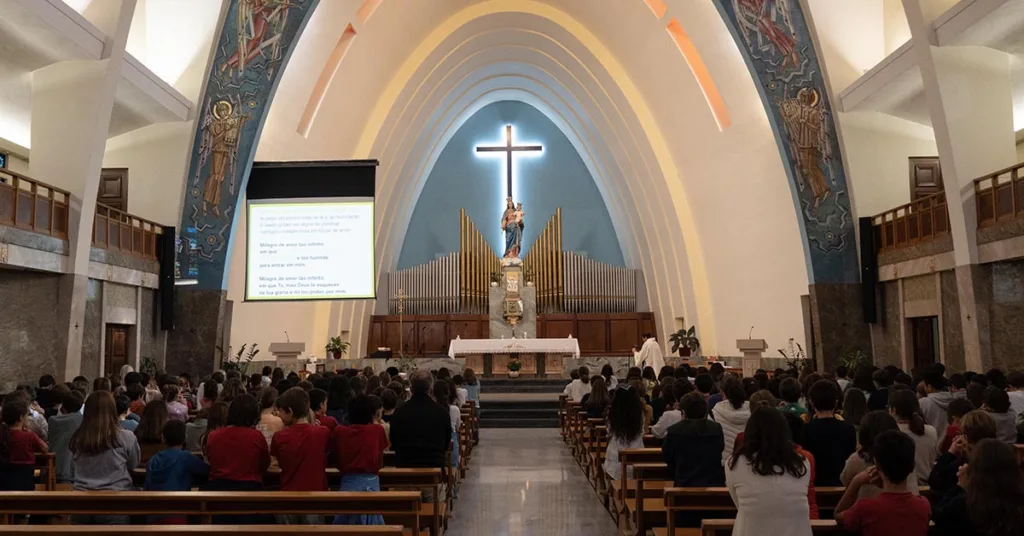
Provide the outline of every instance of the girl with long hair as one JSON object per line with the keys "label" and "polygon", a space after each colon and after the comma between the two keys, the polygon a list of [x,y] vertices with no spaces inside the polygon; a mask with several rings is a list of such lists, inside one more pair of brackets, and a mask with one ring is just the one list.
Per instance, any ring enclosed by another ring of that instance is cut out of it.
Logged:
{"label": "girl with long hair", "polygon": [[28,429],[29,405],[25,400],[14,400],[4,404],[2,408],[2,420],[0,420],[0,491],[35,491],[34,474],[35,454],[48,452],[48,446],[38,435]]}
{"label": "girl with long hair", "polygon": [[860,424],[867,412],[867,398],[862,390],[854,387],[849,387],[844,393],[842,409],[842,416],[845,421],[851,423],[859,433]]}
{"label": "girl with long hair", "polygon": [[745,427],[743,443],[726,462],[726,484],[738,511],[732,536],[751,536],[769,534],[776,536],[810,536],[812,532],[809,522],[810,514],[807,496],[811,479],[809,462],[794,446],[792,434],[784,416],[777,409],[762,407],[752,413]]}
{"label": "girl with long hair", "polygon": [[724,436],[725,446],[723,453],[723,464],[733,452],[735,440],[738,434],[743,432],[751,415],[750,405],[746,398],[746,393],[743,388],[741,380],[732,375],[727,375],[723,381],[721,391],[725,398],[722,402],[715,405],[711,412],[714,420],[722,426]]}
{"label": "girl with long hair", "polygon": [[149,459],[163,448],[162,430],[167,421],[170,420],[170,415],[166,402],[162,400],[155,400],[146,405],[141,416],[139,424],[134,432],[142,452],[142,463],[147,463]]}
{"label": "girl with long hair", "polygon": [[[607,420],[608,440],[604,469],[609,478],[617,481],[620,477],[619,451],[625,449],[644,448],[643,435],[645,423],[645,411],[640,392],[636,387],[623,387],[616,390],[609,407]],[[627,479],[632,479],[631,475],[627,475]]]}
{"label": "girl with long hair", "polygon": [[608,390],[611,391],[617,388],[618,380],[615,376],[613,367],[609,364],[602,365],[601,375],[604,379]]}
{"label": "girl with long hair", "polygon": [[236,397],[247,393],[240,379],[236,378],[231,378],[226,381],[220,394],[218,400],[230,404]]}
{"label": "girl with long hair", "polygon": [[961,468],[958,477],[958,485],[951,489],[932,510],[933,532],[936,536],[1007,536],[1024,534],[1024,476],[1013,447],[993,438],[981,440],[973,447],[968,464]]}
{"label": "girl with long hair", "polygon": [[348,406],[355,394],[351,387],[350,381],[348,377],[339,374],[331,379],[328,390],[327,411],[327,415],[334,418],[340,424],[347,424],[346,417]]}
{"label": "girl with long hair", "polygon": [[592,389],[590,393],[584,397],[582,404],[589,418],[603,418],[608,408],[610,398],[606,384],[603,376],[597,376],[592,379],[591,383]]}
{"label": "girl with long hair", "polygon": [[222,402],[215,402],[206,412],[206,425],[201,434],[199,442],[200,447],[199,450],[203,453],[204,457],[207,456],[207,439],[209,434],[216,430],[227,426],[229,404]]}
{"label": "girl with long hair", "polygon": [[258,394],[259,405],[261,414],[256,428],[265,438],[269,448],[274,435],[285,427],[283,420],[276,413],[275,404],[279,394],[278,390],[273,387],[265,387]]}
{"label": "girl with long hair", "polygon": [[170,419],[178,420],[184,423],[188,421],[188,407],[184,402],[181,389],[178,385],[172,384],[166,384],[163,388],[162,395],[163,399],[166,403]]}
{"label": "girl with long hair", "polygon": [[[69,449],[73,456],[74,491],[129,491],[133,489],[131,471],[139,465],[141,460],[140,447],[135,435],[122,427],[118,418],[114,397],[110,392],[97,391],[90,394],[86,400],[81,424],[70,440]],[[72,524],[128,524],[128,516],[72,516]]]}
{"label": "girl with long hair", "polygon": [[900,430],[911,437],[915,443],[915,472],[909,479],[916,478],[918,485],[926,484],[938,454],[939,441],[936,430],[932,425],[926,423],[921,411],[916,393],[908,388],[891,390],[888,398],[889,406],[889,412],[896,420]]}

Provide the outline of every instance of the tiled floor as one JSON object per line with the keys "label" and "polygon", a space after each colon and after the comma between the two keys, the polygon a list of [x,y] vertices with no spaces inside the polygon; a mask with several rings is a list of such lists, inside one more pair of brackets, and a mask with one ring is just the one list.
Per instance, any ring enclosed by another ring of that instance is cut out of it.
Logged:
{"label": "tiled floor", "polygon": [[569,454],[556,429],[483,429],[466,480],[462,483],[454,514],[446,534],[452,536],[488,535],[500,536],[616,536],[616,526],[599,501],[597,495]]}

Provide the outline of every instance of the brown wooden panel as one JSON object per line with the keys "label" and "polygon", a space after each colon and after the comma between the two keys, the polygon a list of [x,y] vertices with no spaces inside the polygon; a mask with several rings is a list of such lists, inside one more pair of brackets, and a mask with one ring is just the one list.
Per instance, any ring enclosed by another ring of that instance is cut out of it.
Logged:
{"label": "brown wooden panel", "polygon": [[547,320],[545,324],[544,338],[564,338],[570,336],[579,336],[575,331],[574,320]]}
{"label": "brown wooden panel", "polygon": [[450,326],[450,338],[453,339],[457,337],[464,339],[471,339],[486,338],[486,334],[481,334],[481,327],[482,323],[478,320],[464,320],[454,316]]}
{"label": "brown wooden panel", "polygon": [[938,193],[943,191],[943,184],[941,168],[938,156],[934,157],[909,157],[911,199],[912,201]]}
{"label": "brown wooden panel", "polygon": [[416,350],[417,355],[430,355],[443,354],[447,353],[449,340],[447,328],[448,324],[447,320],[442,319],[440,320],[421,320],[417,321],[418,343]]}
{"label": "brown wooden panel", "polygon": [[384,323],[379,317],[371,317],[369,331],[369,335],[367,343],[366,355],[368,356],[377,351],[377,348],[386,346],[383,335]]}
{"label": "brown wooden panel", "polygon": [[606,353],[608,350],[607,340],[608,326],[608,320],[605,318],[588,318],[580,317],[577,321],[577,326],[580,349],[582,353]]}
{"label": "brown wooden panel", "polygon": [[385,337],[386,345],[392,349],[395,354],[399,354],[403,348],[407,355],[417,355],[418,342],[416,339],[416,332],[415,321],[411,318],[407,318],[401,323],[402,337],[400,338],[399,333],[400,323],[396,320],[388,320],[386,323]]}
{"label": "brown wooden panel", "polygon": [[128,168],[108,168],[102,170],[100,180],[97,202],[122,211],[127,211],[128,191]]}
{"label": "brown wooden panel", "polygon": [[609,351],[621,353],[628,356],[633,345],[640,344],[640,321],[638,318],[626,319],[609,318]]}

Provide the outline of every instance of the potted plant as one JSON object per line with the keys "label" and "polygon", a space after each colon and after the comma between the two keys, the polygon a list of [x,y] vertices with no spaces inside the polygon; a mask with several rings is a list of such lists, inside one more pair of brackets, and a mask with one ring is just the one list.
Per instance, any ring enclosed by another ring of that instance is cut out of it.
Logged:
{"label": "potted plant", "polygon": [[490,277],[490,287],[497,287],[501,280],[501,272],[491,272]]}
{"label": "potted plant", "polygon": [[222,367],[226,372],[234,370],[238,371],[242,377],[246,377],[248,369],[255,357],[260,351],[256,342],[251,345],[243,344],[235,355],[231,356],[229,355],[227,359],[222,362]]}
{"label": "potted plant", "polygon": [[508,365],[508,374],[510,378],[515,378],[519,377],[520,371],[522,367],[522,364],[517,356],[511,356]]}
{"label": "potted plant", "polygon": [[849,377],[851,378],[855,376],[857,370],[861,367],[868,365],[868,356],[859,350],[854,350],[849,352],[840,359],[841,364],[847,368]]}
{"label": "potted plant", "polygon": [[336,360],[341,358],[349,349],[349,343],[342,341],[341,337],[331,337],[328,343],[325,347],[325,350]]}
{"label": "potted plant", "polygon": [[695,333],[695,325],[688,328],[683,328],[670,336],[668,341],[672,343],[671,351],[674,353],[678,352],[681,357],[688,357],[700,347],[700,342]]}
{"label": "potted plant", "polygon": [[787,373],[792,376],[799,378],[802,370],[809,365],[809,361],[806,357],[804,350],[801,345],[791,338],[789,341],[788,349],[779,349],[780,353],[785,360]]}

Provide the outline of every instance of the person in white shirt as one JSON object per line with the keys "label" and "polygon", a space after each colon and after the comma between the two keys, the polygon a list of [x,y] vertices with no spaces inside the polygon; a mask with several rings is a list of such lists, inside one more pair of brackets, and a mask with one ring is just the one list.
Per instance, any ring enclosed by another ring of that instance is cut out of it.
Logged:
{"label": "person in white shirt", "polygon": [[653,334],[646,332],[643,336],[644,341],[639,351],[635,354],[636,366],[642,369],[645,367],[651,367],[656,371],[661,370],[665,365],[662,349],[656,340]]}
{"label": "person in white shirt", "polygon": [[464,386],[464,380],[463,375],[455,374],[452,379],[455,386],[455,390],[457,399],[457,404],[459,408],[463,407],[466,403],[469,395],[468,390]]}
{"label": "person in white shirt", "polygon": [[[794,448],[788,423],[782,413],[775,408],[761,407],[753,412],[746,427],[742,446],[734,457],[729,457],[725,465],[727,488],[737,509],[736,521],[732,532],[733,536],[812,536],[807,496],[810,479],[809,461]],[[727,400],[715,406],[730,405]]]}
{"label": "person in white shirt", "polygon": [[847,367],[843,366],[836,367],[836,380],[840,387],[840,391],[844,392],[851,383],[847,376],[848,372]]}
{"label": "person in white shirt", "polygon": [[736,438],[739,433],[743,432],[751,415],[750,405],[748,401],[740,379],[730,375],[723,382],[722,389],[725,399],[716,404],[711,412],[713,419],[721,425],[723,430],[725,448],[723,452],[723,463],[732,455]]}
{"label": "person in white shirt", "polygon": [[1018,425],[1024,422],[1024,373],[1017,371],[1012,371],[1007,376],[1007,385],[1006,389],[1011,405],[1011,409],[1016,413]]}
{"label": "person in white shirt", "polygon": [[579,378],[574,380],[564,388],[563,394],[569,397],[572,402],[580,402],[585,395],[589,393],[592,388],[590,384],[590,376],[589,369],[585,366],[581,366],[578,370]]}
{"label": "person in white shirt", "polygon": [[682,421],[684,417],[679,407],[679,401],[686,393],[688,389],[693,389],[685,382],[680,381],[671,385],[671,389],[664,392],[662,396],[666,398],[666,402],[671,401],[671,407],[666,409],[656,424],[651,427],[651,433],[657,438],[665,438],[668,433],[668,429],[675,424]]}

